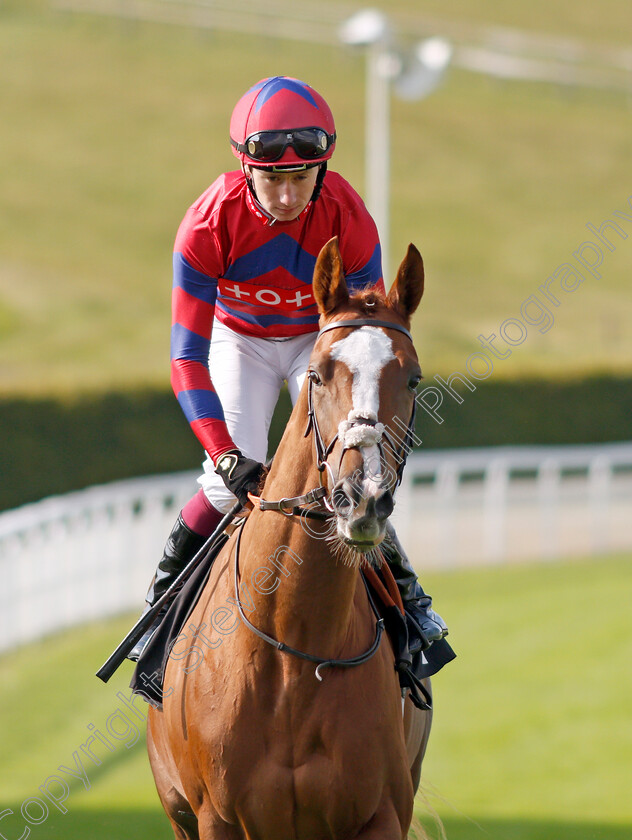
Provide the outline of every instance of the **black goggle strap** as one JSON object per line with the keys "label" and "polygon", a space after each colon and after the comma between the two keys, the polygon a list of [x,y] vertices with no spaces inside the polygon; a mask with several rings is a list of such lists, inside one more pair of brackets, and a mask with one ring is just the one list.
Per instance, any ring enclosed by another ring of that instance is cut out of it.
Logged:
{"label": "black goggle strap", "polygon": [[327,170],[327,161],[320,164],[320,169],[318,173],[316,183],[311,198],[311,202],[315,202],[319,196],[323,185],[324,180]]}

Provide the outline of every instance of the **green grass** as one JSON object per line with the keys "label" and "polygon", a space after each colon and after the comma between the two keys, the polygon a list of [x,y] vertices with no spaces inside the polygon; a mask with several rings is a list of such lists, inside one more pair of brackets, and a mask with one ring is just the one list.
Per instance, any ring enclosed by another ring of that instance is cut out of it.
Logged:
{"label": "green grass", "polygon": [[[423,575],[423,581],[448,623],[459,658],[434,679],[436,717],[424,770],[424,790],[429,806],[439,812],[451,840],[623,840],[632,830],[632,809],[628,794],[632,725],[629,714],[631,682],[632,631],[628,600],[632,567],[630,555],[550,564],[526,565]],[[4,656],[0,661],[2,751],[0,755],[1,805],[17,812],[24,799],[40,795],[39,788],[60,764],[73,767],[72,755],[88,737],[90,723],[104,732],[108,716],[125,707],[116,692],[126,690],[131,668],[125,665],[106,687],[92,675],[132,622],[129,617],[73,630]],[[37,840],[71,840],[75,838],[155,840],[172,836],[158,803],[141,739],[129,751],[121,741],[111,753],[98,744],[94,747],[103,764],[85,764],[91,787],[88,792],[77,779],[65,804],[68,813],[53,813],[32,832]],[[24,822],[9,815],[2,824],[6,836],[19,836]],[[436,835],[421,803],[416,812]]]}
{"label": "green grass", "polygon": [[[279,72],[307,78],[330,99],[340,130],[335,167],[363,190],[364,64],[360,55],[337,48],[58,12],[45,2],[22,0],[0,6],[0,82],[3,92],[3,155],[0,188],[0,393],[42,393],[167,384],[171,247],[177,226],[187,206],[219,172],[236,165],[227,145],[228,118],[235,100],[256,78]],[[392,102],[392,274],[409,241],[414,241],[425,255],[428,278],[426,298],[414,329],[427,372],[459,370],[478,347],[478,334],[496,332],[504,319],[519,316],[521,304],[587,238],[586,221],[599,225],[616,210],[629,212],[631,144],[628,101],[618,94],[563,90],[536,84],[498,83],[453,69],[440,92],[421,103]],[[630,371],[632,296],[627,277],[632,237],[605,255],[601,279],[590,277],[554,311],[555,324],[545,335],[531,327],[527,340],[495,368],[494,376],[583,374],[600,370]],[[424,6],[424,14],[496,23],[617,43],[626,31],[627,3],[571,3],[494,4],[493,20],[486,4],[472,1],[450,10],[435,2]],[[400,0],[392,8],[410,13],[410,4]]]}
{"label": "green grass", "polygon": [[453,819],[468,816],[485,825],[487,821],[612,823],[632,827],[632,808],[628,794],[632,723],[628,711],[632,688],[632,625],[627,596],[632,578],[630,556],[614,558],[488,569],[424,578],[440,609],[445,607],[459,660],[434,681],[437,714],[424,772],[437,796],[436,808]]}

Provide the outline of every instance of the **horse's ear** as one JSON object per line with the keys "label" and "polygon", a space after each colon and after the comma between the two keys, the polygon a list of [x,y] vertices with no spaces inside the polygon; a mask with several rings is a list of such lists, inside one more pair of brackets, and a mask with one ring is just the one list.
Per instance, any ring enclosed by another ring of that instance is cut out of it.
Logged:
{"label": "horse's ear", "polygon": [[421,255],[417,248],[411,243],[408,248],[407,253],[398,270],[396,278],[387,296],[387,301],[389,305],[400,313],[404,319],[408,322],[418,306],[424,292],[424,267]]}
{"label": "horse's ear", "polygon": [[349,294],[344,276],[342,261],[338,244],[338,238],[334,237],[327,242],[320,251],[315,266],[313,282],[313,293],[320,313],[326,315],[348,302]]}

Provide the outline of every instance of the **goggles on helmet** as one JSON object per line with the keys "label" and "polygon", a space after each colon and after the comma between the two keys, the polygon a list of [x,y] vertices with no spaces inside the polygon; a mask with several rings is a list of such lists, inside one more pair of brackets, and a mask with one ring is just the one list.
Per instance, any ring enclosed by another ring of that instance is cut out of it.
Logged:
{"label": "goggles on helmet", "polygon": [[244,144],[240,144],[231,138],[232,145],[240,152],[246,155],[249,159],[263,163],[270,163],[280,160],[287,148],[291,146],[302,160],[311,160],[321,157],[336,140],[336,133],[330,134],[317,126],[286,131],[282,130],[277,131],[269,130],[256,132],[247,137]]}

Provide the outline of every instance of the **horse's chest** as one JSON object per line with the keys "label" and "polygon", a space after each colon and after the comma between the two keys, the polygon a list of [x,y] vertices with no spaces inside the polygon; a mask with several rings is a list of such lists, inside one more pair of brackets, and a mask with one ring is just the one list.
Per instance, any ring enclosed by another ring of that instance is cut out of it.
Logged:
{"label": "horse's chest", "polygon": [[234,787],[229,784],[227,791],[227,803],[233,803],[243,825],[256,830],[256,836],[268,838],[282,837],[294,840],[312,840],[317,837],[353,837],[370,821],[384,795],[384,782],[360,766],[360,761],[354,766],[334,755],[312,753],[304,762],[289,765],[280,760],[281,756],[276,751],[250,763],[247,772],[234,780]]}
{"label": "horse's chest", "polygon": [[259,836],[307,838],[331,836],[332,826],[337,830],[334,836],[351,836],[371,819],[383,798],[385,789],[400,781],[402,791],[410,787],[410,774],[396,742],[387,743],[387,733],[370,727],[360,714],[353,716],[341,714],[339,697],[338,709],[333,705],[297,708],[281,702],[274,707],[263,702],[257,708],[243,709],[235,725],[225,730],[221,745],[216,745],[226,760],[216,779],[227,805],[238,803],[238,812],[247,824],[275,827],[270,836],[263,832]]}

